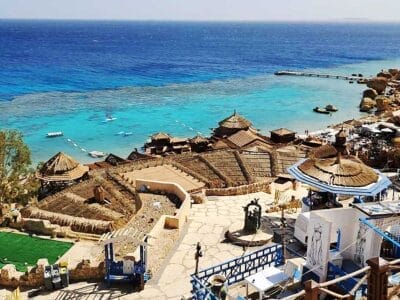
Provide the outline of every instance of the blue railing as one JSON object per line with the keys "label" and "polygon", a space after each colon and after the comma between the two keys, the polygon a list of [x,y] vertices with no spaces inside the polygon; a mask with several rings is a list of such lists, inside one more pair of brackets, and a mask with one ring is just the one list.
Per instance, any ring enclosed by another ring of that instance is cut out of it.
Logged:
{"label": "blue railing", "polygon": [[[338,277],[342,277],[348,274],[343,270],[330,262],[328,262],[328,273],[327,280],[332,280]],[[357,280],[353,278],[349,278],[349,279],[344,280],[337,283],[335,284],[338,286],[344,291],[349,293],[358,282]],[[361,291],[362,289],[363,295],[366,288],[366,285],[361,285],[360,289]]]}
{"label": "blue railing", "polygon": [[282,245],[274,244],[273,246],[269,246],[246,255],[230,260],[218,265],[199,271],[197,275],[195,274],[191,275],[192,291],[193,299],[217,299],[207,287],[207,280],[213,275],[219,274],[224,276],[227,280],[227,284],[230,285],[234,284],[243,280],[247,277],[262,270],[267,266],[279,266],[284,264]]}

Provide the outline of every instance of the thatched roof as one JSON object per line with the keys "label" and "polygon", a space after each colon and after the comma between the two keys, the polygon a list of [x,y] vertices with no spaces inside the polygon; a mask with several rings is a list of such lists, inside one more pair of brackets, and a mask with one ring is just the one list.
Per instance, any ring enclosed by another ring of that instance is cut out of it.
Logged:
{"label": "thatched roof", "polygon": [[75,180],[81,178],[84,174],[88,172],[89,168],[88,166],[84,166],[80,164],[75,160],[69,156],[61,152],[59,152],[54,156],[47,161],[40,170],[40,171],[36,173],[36,177],[42,180],[49,181],[70,181]]}
{"label": "thatched roof", "polygon": [[111,153],[106,157],[105,162],[106,162],[114,166],[127,162],[126,160],[112,153]]}
{"label": "thatched roof", "polygon": [[147,159],[154,158],[149,155],[142,153],[138,152],[136,148],[135,150],[131,152],[127,158],[127,160],[133,161],[143,159]]}
{"label": "thatched roof", "polygon": [[336,157],[338,152],[337,151],[335,147],[330,144],[326,144],[311,150],[311,151],[309,156],[313,158],[329,158]]}
{"label": "thatched roof", "polygon": [[26,218],[27,217],[39,219],[48,220],[53,224],[57,224],[61,226],[70,226],[72,230],[82,232],[100,234],[111,231],[113,228],[113,222],[109,221],[97,220],[71,216],[64,214],[51,212],[34,207],[29,207],[24,209],[23,214]]}
{"label": "thatched roof", "polygon": [[208,142],[208,138],[207,140],[206,138],[199,135],[197,135],[189,140],[191,142],[189,143],[196,144],[206,143]]}
{"label": "thatched roof", "polygon": [[306,160],[298,167],[303,173],[320,181],[326,184],[351,187],[363,187],[377,182],[379,178],[376,172],[371,168],[367,166],[354,157],[341,158],[339,153],[339,157],[324,159],[317,159],[311,158]]}
{"label": "thatched roof", "polygon": [[296,132],[290,130],[285,128],[281,128],[277,129],[270,132],[272,133],[279,136],[283,136],[291,134],[295,134]]}
{"label": "thatched roof", "polygon": [[227,140],[234,144],[235,146],[240,147],[246,146],[256,140],[259,140],[265,142],[267,141],[258,135],[251,130],[241,130],[227,138]]}
{"label": "thatched roof", "polygon": [[181,143],[185,143],[189,140],[187,138],[175,137],[171,137],[170,139],[170,143],[173,144]]}
{"label": "thatched roof", "polygon": [[243,117],[236,113],[236,111],[234,111],[233,115],[232,115],[225,119],[219,122],[219,126],[222,127],[232,129],[247,129],[252,126],[252,123]]}
{"label": "thatched roof", "polygon": [[160,132],[158,133],[156,133],[151,136],[151,140],[158,140],[169,139],[167,140],[171,139],[171,136],[166,133]]}

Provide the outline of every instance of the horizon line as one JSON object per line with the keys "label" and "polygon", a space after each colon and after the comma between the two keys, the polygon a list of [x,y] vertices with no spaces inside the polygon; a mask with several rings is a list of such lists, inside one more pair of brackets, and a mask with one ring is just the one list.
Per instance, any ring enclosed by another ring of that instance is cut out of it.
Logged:
{"label": "horizon line", "polygon": [[231,19],[224,20],[210,19],[124,19],[98,18],[22,18],[4,17],[0,17],[0,21],[75,21],[100,22],[98,21],[117,22],[170,22],[205,23],[332,23],[355,24],[366,24],[370,23],[379,24],[396,24],[400,23],[400,20],[382,20],[363,18],[352,18],[330,19],[311,20],[303,19],[294,20],[294,19],[261,20]]}

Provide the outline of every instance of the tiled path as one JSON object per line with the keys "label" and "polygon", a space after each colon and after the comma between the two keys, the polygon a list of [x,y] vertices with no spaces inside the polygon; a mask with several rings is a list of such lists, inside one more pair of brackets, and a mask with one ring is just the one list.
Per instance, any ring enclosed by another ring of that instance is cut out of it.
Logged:
{"label": "tiled path", "polygon": [[[187,234],[183,233],[183,236],[176,246],[172,251],[160,273],[160,276],[156,276],[146,284],[145,290],[139,293],[132,293],[128,295],[124,295],[115,291],[109,291],[110,297],[104,297],[108,290],[102,290],[97,293],[91,289],[90,296],[83,291],[90,285],[85,283],[73,284],[68,289],[81,293],[80,296],[63,291],[49,295],[35,298],[36,299],[115,299],[179,299],[183,296],[189,297],[191,288],[190,281],[190,275],[194,273],[195,263],[194,256],[197,241],[201,243],[204,255],[200,260],[199,269],[203,269],[215,265],[244,254],[243,249],[226,243],[221,243],[224,233],[228,228],[242,226],[244,217],[243,207],[251,200],[255,198],[260,198],[259,202],[262,206],[263,210],[273,201],[273,195],[262,193],[250,194],[252,195],[220,197],[209,197],[207,202],[204,204],[193,205],[190,214],[190,221],[187,228]],[[258,248],[251,248],[246,252],[252,252]]]}

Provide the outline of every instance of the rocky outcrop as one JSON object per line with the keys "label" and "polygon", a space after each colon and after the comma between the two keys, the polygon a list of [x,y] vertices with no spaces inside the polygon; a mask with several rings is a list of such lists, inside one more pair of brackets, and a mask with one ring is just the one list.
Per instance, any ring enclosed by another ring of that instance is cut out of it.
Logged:
{"label": "rocky outcrop", "polygon": [[377,111],[381,112],[382,111],[386,111],[389,107],[391,101],[390,100],[388,97],[382,96],[380,95],[375,98],[376,103]]}
{"label": "rocky outcrop", "polygon": [[366,97],[362,99],[360,105],[360,111],[363,112],[368,112],[373,109],[376,105],[376,103],[373,99]]}
{"label": "rocky outcrop", "polygon": [[378,72],[377,77],[382,77],[386,78],[390,80],[392,78],[392,74],[390,72],[386,71],[383,71],[379,73]]}
{"label": "rocky outcrop", "polygon": [[371,79],[367,82],[367,86],[375,90],[380,94],[382,94],[385,90],[387,86],[388,82],[388,79],[384,77],[376,77]]}
{"label": "rocky outcrop", "polygon": [[363,93],[363,98],[366,98],[375,99],[376,96],[378,96],[378,92],[376,90],[369,88],[371,89],[366,89]]}
{"label": "rocky outcrop", "polygon": [[398,69],[389,69],[388,72],[393,76],[391,77],[395,76],[400,73],[400,70]]}

